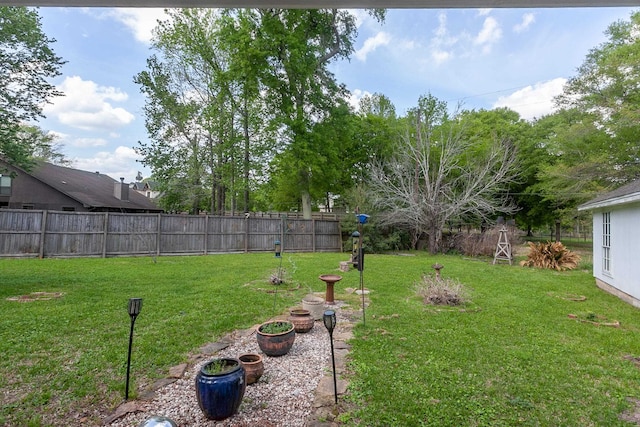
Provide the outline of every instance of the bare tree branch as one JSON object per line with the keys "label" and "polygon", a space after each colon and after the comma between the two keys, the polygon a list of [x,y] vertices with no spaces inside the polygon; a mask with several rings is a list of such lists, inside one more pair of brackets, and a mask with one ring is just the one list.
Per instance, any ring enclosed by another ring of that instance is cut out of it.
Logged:
{"label": "bare tree branch", "polygon": [[448,220],[471,217],[485,219],[496,213],[512,213],[516,209],[507,202],[506,193],[508,184],[513,182],[516,176],[515,164],[516,160],[515,146],[504,140],[484,141],[482,147],[474,146],[464,138],[465,124],[445,117],[438,118],[427,110],[419,109],[411,116],[414,121],[401,139],[391,160],[372,165],[369,193],[375,206],[382,211],[381,220],[382,224],[402,227],[410,232],[414,248],[422,234],[429,235],[429,251],[436,254],[441,248],[442,232]]}

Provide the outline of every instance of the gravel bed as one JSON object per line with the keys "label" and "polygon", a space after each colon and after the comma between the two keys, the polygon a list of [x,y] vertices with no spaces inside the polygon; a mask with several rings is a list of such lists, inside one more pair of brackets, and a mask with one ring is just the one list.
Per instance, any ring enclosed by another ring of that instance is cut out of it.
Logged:
{"label": "gravel bed", "polygon": [[[141,412],[130,413],[109,425],[115,427],[136,427],[143,421],[154,415],[169,417],[182,427],[215,426],[259,426],[263,427],[278,426],[305,426],[311,412],[316,388],[323,375],[331,369],[329,334],[320,319],[309,332],[296,335],[292,349],[286,355],[278,357],[270,357],[263,354],[258,347],[255,332],[248,336],[237,340],[228,347],[190,367],[179,380],[158,390],[154,399],[150,401],[137,402]],[[208,420],[199,409],[195,392],[195,376],[203,364],[215,357],[237,357],[244,353],[258,353],[263,356],[264,374],[256,383],[247,386],[243,401],[237,414],[225,420],[217,421]],[[341,316],[340,310],[336,310],[337,322],[346,321]]]}

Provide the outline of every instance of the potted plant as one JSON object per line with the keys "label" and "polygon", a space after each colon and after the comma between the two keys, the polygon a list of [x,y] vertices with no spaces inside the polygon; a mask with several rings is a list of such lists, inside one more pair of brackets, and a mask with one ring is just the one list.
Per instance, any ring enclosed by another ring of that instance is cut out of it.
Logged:
{"label": "potted plant", "polygon": [[264,323],[259,326],[256,334],[258,344],[261,350],[268,356],[274,357],[281,356],[289,352],[295,340],[295,331],[294,326],[291,322],[283,320],[278,320],[274,321],[269,321]]}
{"label": "potted plant", "polygon": [[231,416],[236,413],[242,401],[246,387],[245,373],[243,365],[239,360],[232,358],[216,358],[204,364],[196,376],[195,383],[197,399],[200,408],[208,419],[215,420],[222,420]]}

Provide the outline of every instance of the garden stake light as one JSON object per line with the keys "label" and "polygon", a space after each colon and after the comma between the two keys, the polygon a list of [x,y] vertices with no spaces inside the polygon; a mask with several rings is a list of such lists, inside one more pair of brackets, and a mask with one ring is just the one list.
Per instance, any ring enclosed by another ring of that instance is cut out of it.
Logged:
{"label": "garden stake light", "polygon": [[363,276],[364,266],[364,260],[363,237],[363,225],[366,223],[370,216],[366,214],[356,214],[358,225],[359,232],[358,233],[359,240],[358,249],[358,262],[357,267],[360,273],[360,287],[362,299],[363,326],[366,326],[365,305],[365,297]]}
{"label": "garden stake light", "polygon": [[131,320],[129,342],[128,353],[127,366],[126,379],[125,400],[128,400],[129,390],[130,368],[131,357],[132,345],[134,326],[135,321],[141,310],[142,304],[142,298],[130,298],[128,305],[128,312]]}
{"label": "garden stake light", "polygon": [[333,331],[336,325],[336,314],[334,310],[326,310],[323,315],[323,320],[324,324],[328,331],[330,336],[331,350],[332,364],[333,370],[334,392],[335,404],[339,403],[338,402],[337,391],[337,383],[336,374],[335,361],[333,341]]}

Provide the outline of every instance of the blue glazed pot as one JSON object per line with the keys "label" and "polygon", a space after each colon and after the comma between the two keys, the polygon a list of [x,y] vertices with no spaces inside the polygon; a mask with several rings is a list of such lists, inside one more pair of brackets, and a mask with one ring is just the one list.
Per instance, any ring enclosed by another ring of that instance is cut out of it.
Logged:
{"label": "blue glazed pot", "polygon": [[[203,366],[196,376],[195,381],[196,393],[199,406],[207,418],[213,420],[222,420],[231,416],[236,413],[242,401],[246,389],[245,374],[243,367],[239,360],[231,358],[222,358],[218,359],[214,359]],[[217,361],[222,361],[227,367],[224,372],[213,374],[207,373],[207,368]]]}

